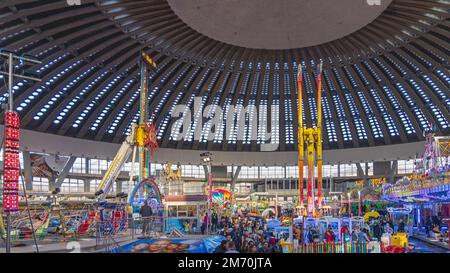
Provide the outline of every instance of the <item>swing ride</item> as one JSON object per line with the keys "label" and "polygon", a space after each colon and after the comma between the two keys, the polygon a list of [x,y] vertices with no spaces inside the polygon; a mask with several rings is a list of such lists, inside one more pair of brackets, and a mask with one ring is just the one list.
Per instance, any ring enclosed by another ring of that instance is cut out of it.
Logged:
{"label": "swing ride", "polygon": [[[323,203],[322,188],[322,109],[321,105],[322,91],[322,71],[323,65],[321,61],[317,68],[317,87],[318,93],[317,98],[317,126],[310,128],[303,126],[303,98],[303,71],[301,63],[298,67],[297,81],[298,85],[298,159],[299,181],[299,202],[298,207],[301,213],[310,217],[317,214]],[[306,213],[304,207],[303,181],[304,177],[303,171],[304,165],[304,157],[305,145],[306,143],[307,159],[307,200]],[[315,201],[315,195],[314,191],[315,185],[315,175],[316,161],[317,163],[317,186],[318,190],[317,195],[317,201]]]}
{"label": "swing ride", "polygon": [[[141,76],[140,91],[140,111],[139,124],[132,124],[131,132],[125,139],[111,164],[107,170],[95,194],[98,200],[104,200],[110,191],[118,176],[122,167],[127,162],[131,154],[132,165],[128,193],[128,212],[133,213],[133,206],[137,205],[136,200],[142,201],[149,199],[157,200],[158,204],[161,204],[162,200],[158,187],[153,177],[150,177],[149,159],[153,157],[155,149],[159,147],[157,140],[157,131],[153,123],[148,122],[149,117],[148,110],[148,84],[149,68],[157,69],[157,65],[146,52],[142,51],[140,57]],[[138,151],[139,172],[138,179],[139,183],[133,187],[134,170],[137,149]],[[134,200],[135,196],[139,199]]]}

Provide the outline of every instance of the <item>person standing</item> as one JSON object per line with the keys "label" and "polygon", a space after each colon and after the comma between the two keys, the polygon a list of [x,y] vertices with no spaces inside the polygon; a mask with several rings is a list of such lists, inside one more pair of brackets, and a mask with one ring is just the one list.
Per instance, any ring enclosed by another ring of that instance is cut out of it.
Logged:
{"label": "person standing", "polygon": [[328,225],[327,229],[325,233],[325,241],[328,243],[334,242],[335,240],[335,236],[333,230],[332,231],[331,225]]}
{"label": "person standing", "polygon": [[201,228],[201,232],[204,236],[206,230],[207,230],[209,222],[209,217],[207,212],[205,212],[205,214],[203,218],[203,222]]}
{"label": "person standing", "polygon": [[212,232],[216,232],[218,224],[218,216],[216,212],[214,210],[211,216],[211,230]]}
{"label": "person standing", "polygon": [[153,214],[152,209],[149,205],[147,200],[145,200],[144,204],[141,208],[140,210],[140,214],[142,219],[143,226],[142,227],[142,234],[145,236],[150,230],[149,224],[150,222],[150,218]]}
{"label": "person standing", "polygon": [[373,233],[375,238],[376,237],[378,241],[381,241],[382,232],[382,228],[381,225],[379,221],[377,221],[374,226],[373,229]]}
{"label": "person standing", "polygon": [[398,232],[403,233],[405,232],[405,224],[403,220],[404,219],[400,219],[400,222],[398,226]]}

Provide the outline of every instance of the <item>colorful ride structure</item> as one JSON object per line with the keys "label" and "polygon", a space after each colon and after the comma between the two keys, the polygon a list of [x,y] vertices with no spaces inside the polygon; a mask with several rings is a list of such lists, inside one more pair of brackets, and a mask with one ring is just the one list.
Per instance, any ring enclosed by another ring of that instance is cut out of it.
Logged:
{"label": "colorful ride structure", "polygon": [[[317,126],[309,128],[303,126],[303,102],[302,97],[303,87],[303,70],[301,65],[298,66],[298,73],[297,77],[298,89],[298,157],[299,179],[299,209],[304,211],[304,207],[303,180],[304,176],[303,172],[304,164],[304,156],[305,146],[306,144],[307,160],[307,204],[306,211],[309,217],[315,214],[316,209],[321,208],[323,196],[322,195],[322,108],[321,104],[322,90],[322,62],[318,65],[317,76],[318,99],[317,106],[318,111],[317,116]],[[317,186],[318,190],[317,195],[317,201],[316,203],[314,195],[315,167],[317,161],[317,182]]]}
{"label": "colorful ride structure", "polygon": [[162,209],[162,195],[156,182],[154,177],[149,177],[136,184],[131,192],[128,196],[128,208],[132,208],[132,213],[139,213],[139,209],[142,204],[147,201],[154,212],[161,211]]}
{"label": "colorful ride structure", "polygon": [[[104,204],[103,203],[85,205],[81,208],[78,206],[54,204],[43,204],[36,207],[31,211],[31,218],[37,240],[56,239],[63,237],[67,238],[94,237],[97,231],[106,229],[111,233],[116,233],[124,230],[126,227],[127,214],[125,206],[118,204]],[[18,215],[14,217],[11,223],[11,230],[10,235],[12,240],[17,241],[29,240],[32,239],[32,228],[26,211],[22,210]],[[2,238],[6,238],[6,232],[4,229],[1,234]]]}
{"label": "colorful ride structure", "polygon": [[[140,191],[143,195],[144,200],[148,198],[148,193],[154,192],[151,189],[149,190],[145,187],[157,185],[151,182],[155,180],[146,180],[150,174],[150,167],[149,160],[153,155],[155,149],[159,147],[157,140],[157,131],[153,123],[149,123],[148,104],[148,88],[149,68],[157,69],[156,63],[152,60],[148,54],[142,51],[140,57],[141,76],[140,91],[140,116],[138,124],[133,124],[131,128],[131,132],[124,141],[111,164],[105,174],[95,194],[99,200],[103,200],[112,188],[113,184],[118,176],[122,167],[132,154],[132,165],[130,177],[128,193],[129,199],[135,196],[136,189],[143,187]],[[139,154],[139,175],[138,180],[142,183],[138,183],[139,187],[133,187],[134,169],[137,149]],[[130,213],[133,207],[128,207]],[[159,189],[156,191],[159,193]]]}
{"label": "colorful ride structure", "polygon": [[403,177],[394,184],[385,184],[383,187],[383,198],[393,202],[406,204],[409,203],[421,204],[428,203],[446,203],[450,202],[450,165],[448,161],[450,156],[450,136],[440,137],[436,137],[431,129],[426,136],[426,140],[425,151],[420,161],[416,162],[416,169],[413,175]]}

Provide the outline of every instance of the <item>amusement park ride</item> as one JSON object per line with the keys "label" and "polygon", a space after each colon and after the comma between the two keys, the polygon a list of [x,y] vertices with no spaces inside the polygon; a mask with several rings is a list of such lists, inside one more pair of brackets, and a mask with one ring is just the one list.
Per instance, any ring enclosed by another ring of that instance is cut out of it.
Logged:
{"label": "amusement park ride", "polygon": [[[148,123],[148,82],[149,68],[156,69],[157,65],[148,54],[142,51],[140,57],[141,75],[140,94],[140,116],[139,123],[132,125],[131,133],[127,137],[121,146],[113,161],[107,170],[95,194],[98,200],[104,200],[112,188],[113,184],[118,176],[122,167],[132,154],[132,165],[128,193],[128,198],[129,212],[131,213],[131,207],[136,194],[141,194],[144,200],[148,198],[155,198],[160,204],[161,200],[161,195],[154,179],[150,177],[149,159],[153,156],[154,150],[159,147],[157,140],[157,131],[153,123]],[[134,169],[137,149],[139,154],[139,174],[138,178],[140,182],[133,188]]]}
{"label": "amusement park ride", "polygon": [[[322,61],[318,66],[317,80],[318,94],[318,110],[317,127],[309,128],[303,126],[302,96],[303,70],[301,65],[298,66],[298,73],[297,77],[298,89],[298,157],[299,179],[299,206],[301,211],[304,211],[304,204],[303,183],[304,173],[303,175],[305,143],[306,143],[307,159],[307,174],[308,178],[307,183],[307,206],[306,211],[308,216],[312,216],[316,214],[318,209],[322,207],[322,135],[322,109],[321,105],[322,87],[322,80],[321,76],[322,72]],[[315,202],[314,191],[315,157],[317,157],[317,167],[318,171],[317,180],[318,195],[317,202]]]}

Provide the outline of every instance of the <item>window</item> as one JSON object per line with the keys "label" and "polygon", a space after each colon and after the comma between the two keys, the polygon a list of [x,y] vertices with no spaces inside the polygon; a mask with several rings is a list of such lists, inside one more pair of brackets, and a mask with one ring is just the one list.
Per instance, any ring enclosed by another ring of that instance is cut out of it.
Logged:
{"label": "window", "polygon": [[61,192],[65,193],[74,192],[83,192],[84,188],[84,181],[80,179],[66,178],[63,182],[61,186]]}
{"label": "window", "polygon": [[32,186],[33,191],[39,191],[44,192],[49,191],[49,182],[47,178],[37,177],[33,177]]}
{"label": "window", "polygon": [[86,159],[84,158],[77,158],[74,163],[70,171],[72,173],[85,173],[86,171]]}

